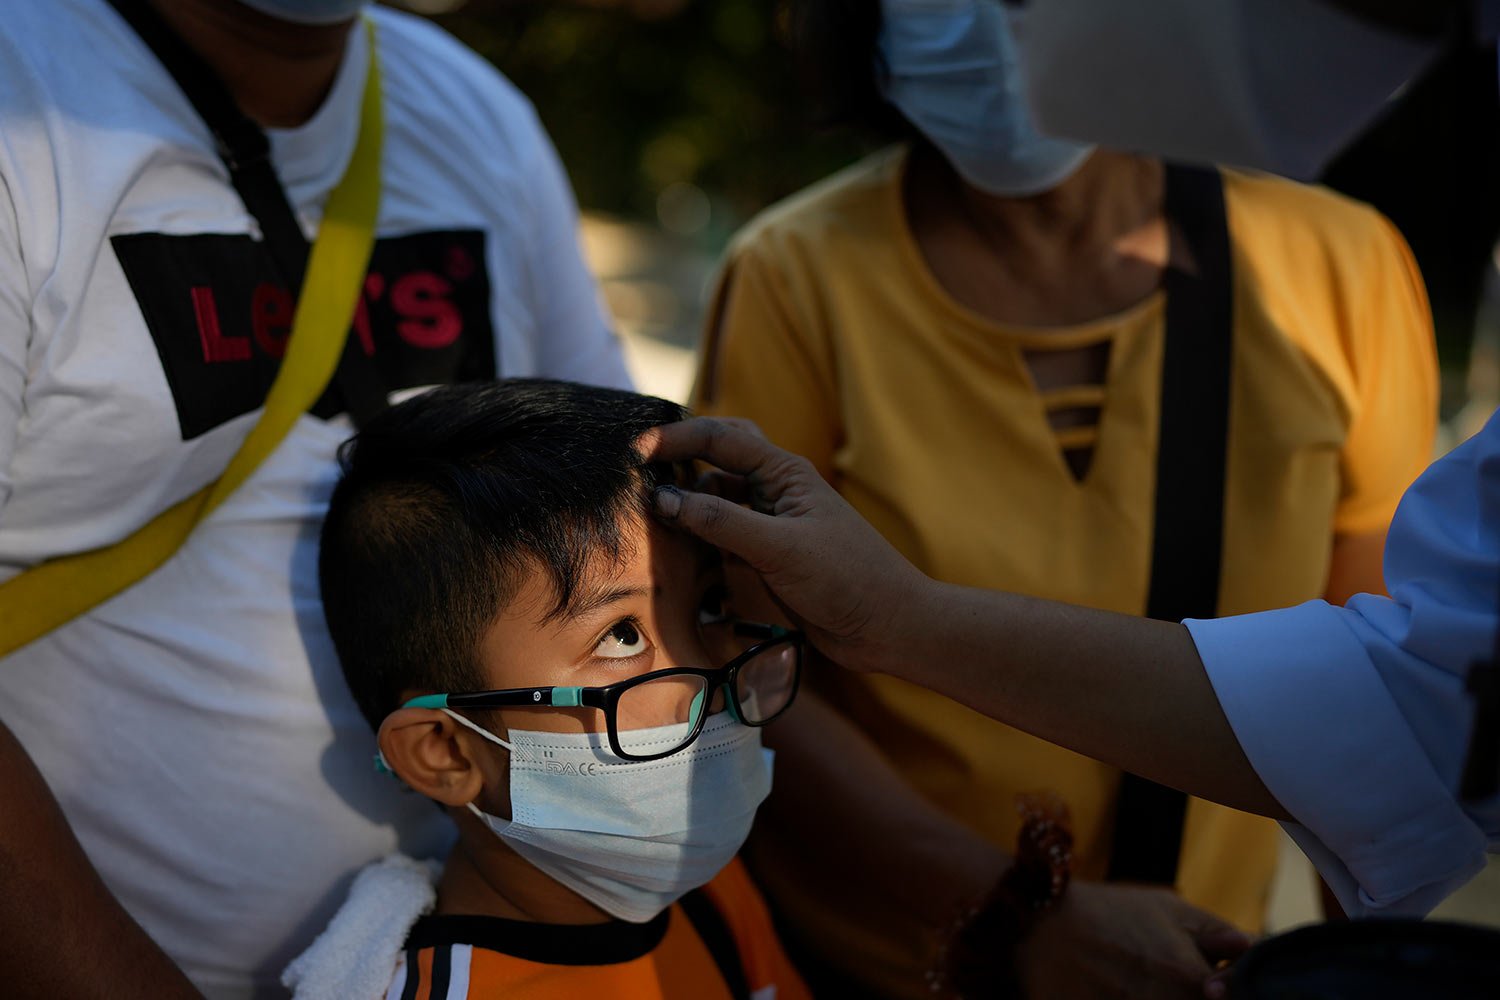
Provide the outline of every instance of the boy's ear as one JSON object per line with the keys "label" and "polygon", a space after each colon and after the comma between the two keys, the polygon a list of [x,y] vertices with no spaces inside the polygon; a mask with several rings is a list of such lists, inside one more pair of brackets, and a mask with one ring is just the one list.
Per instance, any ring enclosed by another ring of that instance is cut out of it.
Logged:
{"label": "boy's ear", "polygon": [[461,807],[477,799],[484,788],[484,775],[466,749],[467,741],[461,733],[461,727],[441,710],[411,707],[399,709],[387,716],[380,726],[377,737],[379,747],[390,769],[412,789],[446,806]]}

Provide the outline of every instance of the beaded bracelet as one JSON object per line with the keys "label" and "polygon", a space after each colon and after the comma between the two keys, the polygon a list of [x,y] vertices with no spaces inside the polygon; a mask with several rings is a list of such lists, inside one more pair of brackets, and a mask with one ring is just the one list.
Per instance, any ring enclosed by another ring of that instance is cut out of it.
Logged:
{"label": "beaded bracelet", "polygon": [[1023,819],[1014,860],[989,892],[957,915],[940,944],[932,970],[927,975],[928,988],[935,994],[963,997],[1003,998],[1021,996],[1015,966],[1016,945],[1029,933],[1038,918],[1062,898],[1070,881],[1073,840],[1067,806],[1057,795],[1048,793],[1018,796],[1016,805]]}

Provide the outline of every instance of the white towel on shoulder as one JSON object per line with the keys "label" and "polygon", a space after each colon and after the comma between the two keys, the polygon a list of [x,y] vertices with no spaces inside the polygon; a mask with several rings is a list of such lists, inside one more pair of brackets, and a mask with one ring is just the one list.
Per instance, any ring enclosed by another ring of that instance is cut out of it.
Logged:
{"label": "white towel on shoulder", "polygon": [[293,991],[295,1000],[379,1000],[385,996],[408,932],[418,918],[431,910],[436,898],[435,884],[441,868],[436,861],[418,861],[397,853],[360,870],[352,885],[347,899],[322,934],[282,973],[282,984]]}

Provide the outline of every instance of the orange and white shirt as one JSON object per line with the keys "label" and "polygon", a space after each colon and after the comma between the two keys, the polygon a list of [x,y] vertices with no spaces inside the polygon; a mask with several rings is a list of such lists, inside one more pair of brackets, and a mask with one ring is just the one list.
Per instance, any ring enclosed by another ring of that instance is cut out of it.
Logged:
{"label": "orange and white shirt", "polygon": [[385,996],[387,1000],[573,1000],[578,997],[625,997],[641,1000],[806,1000],[812,996],[779,946],[766,906],[738,859],[707,884],[642,925],[619,921],[589,925],[551,925],[482,916],[429,916],[416,922]]}

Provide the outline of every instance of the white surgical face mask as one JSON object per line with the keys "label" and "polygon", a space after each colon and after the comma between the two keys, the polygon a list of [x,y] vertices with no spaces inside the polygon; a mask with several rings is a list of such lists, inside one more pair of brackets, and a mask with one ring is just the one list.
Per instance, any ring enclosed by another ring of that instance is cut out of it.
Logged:
{"label": "white surgical face mask", "polygon": [[969,185],[998,196],[1028,196],[1056,187],[1077,170],[1094,147],[1041,135],[1033,126],[1023,92],[1023,75],[1012,30],[1015,17],[995,0],[882,0],[882,27],[878,44],[888,70],[883,95],[940,150]]}
{"label": "white surgical face mask", "polygon": [[[454,720],[510,751],[511,820],[487,814],[470,802],[468,809],[532,865],[615,917],[637,923],[648,921],[689,891],[704,885],[732,860],[749,833],[756,810],[771,790],[771,752],[761,746],[759,729],[742,725],[727,710],[708,719],[696,741],[685,750],[655,761],[626,762],[611,754],[604,734],[553,733],[511,730],[507,742],[448,709],[444,709]],[[680,738],[684,725],[620,732],[623,748],[645,748]]]}
{"label": "white surgical face mask", "polygon": [[1300,178],[1313,177],[1339,149],[1378,114],[1397,89],[1420,73],[1441,47],[1437,41],[1412,38],[1385,30],[1316,0],[1031,0],[1023,45],[1029,95],[1037,126],[1050,134],[1087,139],[1111,146],[1205,164],[1224,163],[1270,170]]}
{"label": "white surgical face mask", "polygon": [[277,19],[308,25],[328,25],[351,20],[359,14],[366,4],[366,0],[238,0],[238,2]]}

